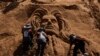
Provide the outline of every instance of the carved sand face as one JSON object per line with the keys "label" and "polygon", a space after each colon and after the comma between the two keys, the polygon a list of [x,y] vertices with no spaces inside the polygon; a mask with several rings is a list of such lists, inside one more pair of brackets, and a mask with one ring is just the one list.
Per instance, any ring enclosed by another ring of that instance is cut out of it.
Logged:
{"label": "carved sand face", "polygon": [[58,34],[59,33],[59,29],[58,22],[55,16],[51,15],[44,15],[42,19],[42,24],[46,25],[45,26],[46,32],[49,34],[55,34],[53,33]]}

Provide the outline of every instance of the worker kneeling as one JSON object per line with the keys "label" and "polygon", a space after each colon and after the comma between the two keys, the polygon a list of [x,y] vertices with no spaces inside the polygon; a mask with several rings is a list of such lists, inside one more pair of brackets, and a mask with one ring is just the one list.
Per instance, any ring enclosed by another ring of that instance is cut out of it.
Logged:
{"label": "worker kneeling", "polygon": [[36,56],[40,56],[38,55],[43,56],[44,52],[44,47],[45,49],[46,44],[48,41],[48,39],[47,34],[46,34],[44,29],[42,28],[40,28],[37,33],[37,41],[38,47]]}

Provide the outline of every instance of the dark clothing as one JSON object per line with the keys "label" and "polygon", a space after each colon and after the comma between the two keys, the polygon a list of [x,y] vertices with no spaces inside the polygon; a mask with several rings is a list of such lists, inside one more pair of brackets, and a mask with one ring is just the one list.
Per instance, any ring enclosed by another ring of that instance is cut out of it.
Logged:
{"label": "dark clothing", "polygon": [[76,36],[76,38],[73,38],[71,35],[70,44],[73,45],[74,44],[75,45],[73,51],[73,56],[77,56],[78,51],[79,49],[82,53],[83,55],[85,52],[85,42],[82,40],[78,39],[79,37],[80,36]]}
{"label": "dark clothing", "polygon": [[31,48],[33,45],[33,41],[32,43],[33,37],[32,31],[29,31],[29,32],[30,44]]}
{"label": "dark clothing", "polygon": [[25,51],[29,50],[30,42],[30,41],[23,40],[23,51]]}
{"label": "dark clothing", "polygon": [[24,31],[23,34],[23,41],[26,42],[30,42],[28,43],[32,42],[33,36],[32,32],[30,31],[29,30],[27,34],[29,35],[26,37],[24,35]]}
{"label": "dark clothing", "polygon": [[29,48],[29,46],[32,47],[33,43],[32,44],[33,34],[31,28],[24,28],[22,29],[23,39],[23,50],[27,51]]}
{"label": "dark clothing", "polygon": [[46,43],[49,41],[47,36],[45,32],[44,31],[46,30],[42,29],[39,29],[37,33],[37,41],[38,47],[37,51],[36,56],[43,56],[45,47],[46,47]]}
{"label": "dark clothing", "polygon": [[85,52],[85,43],[82,41],[78,41],[80,42],[75,43],[75,46],[73,50],[73,56],[77,56],[77,52],[79,49],[82,53],[83,55]]}
{"label": "dark clothing", "polygon": [[41,41],[40,39],[38,42],[38,47],[36,56],[40,56],[38,55],[43,56],[44,52],[44,48],[46,47],[46,43]]}

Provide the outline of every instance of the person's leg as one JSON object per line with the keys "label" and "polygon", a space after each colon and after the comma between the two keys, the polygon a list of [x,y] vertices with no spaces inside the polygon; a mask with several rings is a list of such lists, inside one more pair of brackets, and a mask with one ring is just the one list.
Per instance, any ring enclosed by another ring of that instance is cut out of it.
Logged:
{"label": "person's leg", "polygon": [[41,50],[40,56],[43,56],[45,47],[46,45],[46,43],[42,43]]}
{"label": "person's leg", "polygon": [[28,45],[26,44],[28,44],[26,40],[23,42],[23,50],[26,51],[27,51],[27,49]]}
{"label": "person's leg", "polygon": [[30,40],[29,43],[30,48],[32,49],[33,45],[32,40]]}
{"label": "person's leg", "polygon": [[27,46],[28,44],[28,51],[30,49],[31,45],[31,43],[29,39]]}
{"label": "person's leg", "polygon": [[73,50],[73,56],[77,56],[77,52],[79,48],[77,48],[79,47],[75,45],[74,49]]}
{"label": "person's leg", "polygon": [[83,42],[82,44],[81,42],[79,48],[83,55],[85,52],[85,43]]}
{"label": "person's leg", "polygon": [[41,45],[42,44],[38,43],[38,47],[36,51],[36,56],[39,56],[41,47]]}
{"label": "person's leg", "polygon": [[23,48],[22,46],[23,49],[23,53],[26,49],[26,45],[24,40],[23,44]]}
{"label": "person's leg", "polygon": [[31,38],[31,47],[33,47],[33,40]]}
{"label": "person's leg", "polygon": [[27,51],[26,49],[27,52],[29,49],[29,41],[27,39],[26,44]]}
{"label": "person's leg", "polygon": [[85,47],[85,43],[81,43],[80,48],[81,53],[82,51],[83,56],[89,56],[89,53],[86,52]]}

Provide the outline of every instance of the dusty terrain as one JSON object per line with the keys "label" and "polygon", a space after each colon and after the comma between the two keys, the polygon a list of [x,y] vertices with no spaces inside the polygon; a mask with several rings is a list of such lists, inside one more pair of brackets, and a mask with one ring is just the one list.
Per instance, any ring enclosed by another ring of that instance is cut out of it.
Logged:
{"label": "dusty terrain", "polygon": [[[33,26],[35,25],[36,27],[36,24],[33,23],[35,21],[34,18],[34,14],[36,11],[37,10],[42,8],[44,10],[48,12],[45,12],[49,14],[56,13],[51,11],[53,11],[56,10],[61,12],[62,16],[62,18],[61,19],[65,22],[61,24],[57,24],[60,25],[62,27],[60,31],[58,31],[59,35],[56,36],[56,34],[50,35],[48,32],[49,39],[49,43],[46,47],[44,56],[67,56],[69,44],[67,42],[67,38],[66,36],[72,33],[76,34],[77,35],[81,35],[81,36],[86,38],[90,43],[90,45],[86,45],[86,49],[89,54],[89,56],[100,56],[100,24],[100,1],[98,0],[65,0],[67,1],[63,0],[38,0],[35,2],[34,2],[30,0],[26,0],[22,2],[6,2],[0,3],[0,56],[23,56],[19,53],[21,53],[21,49],[20,49],[22,37],[21,30],[22,26],[28,22],[32,22],[33,24]],[[32,50],[28,51],[28,55],[26,56],[31,56],[35,55],[35,53],[37,46],[34,40],[34,45]],[[44,11],[43,14],[45,14],[45,13]],[[5,4],[6,3],[8,4]]]}

